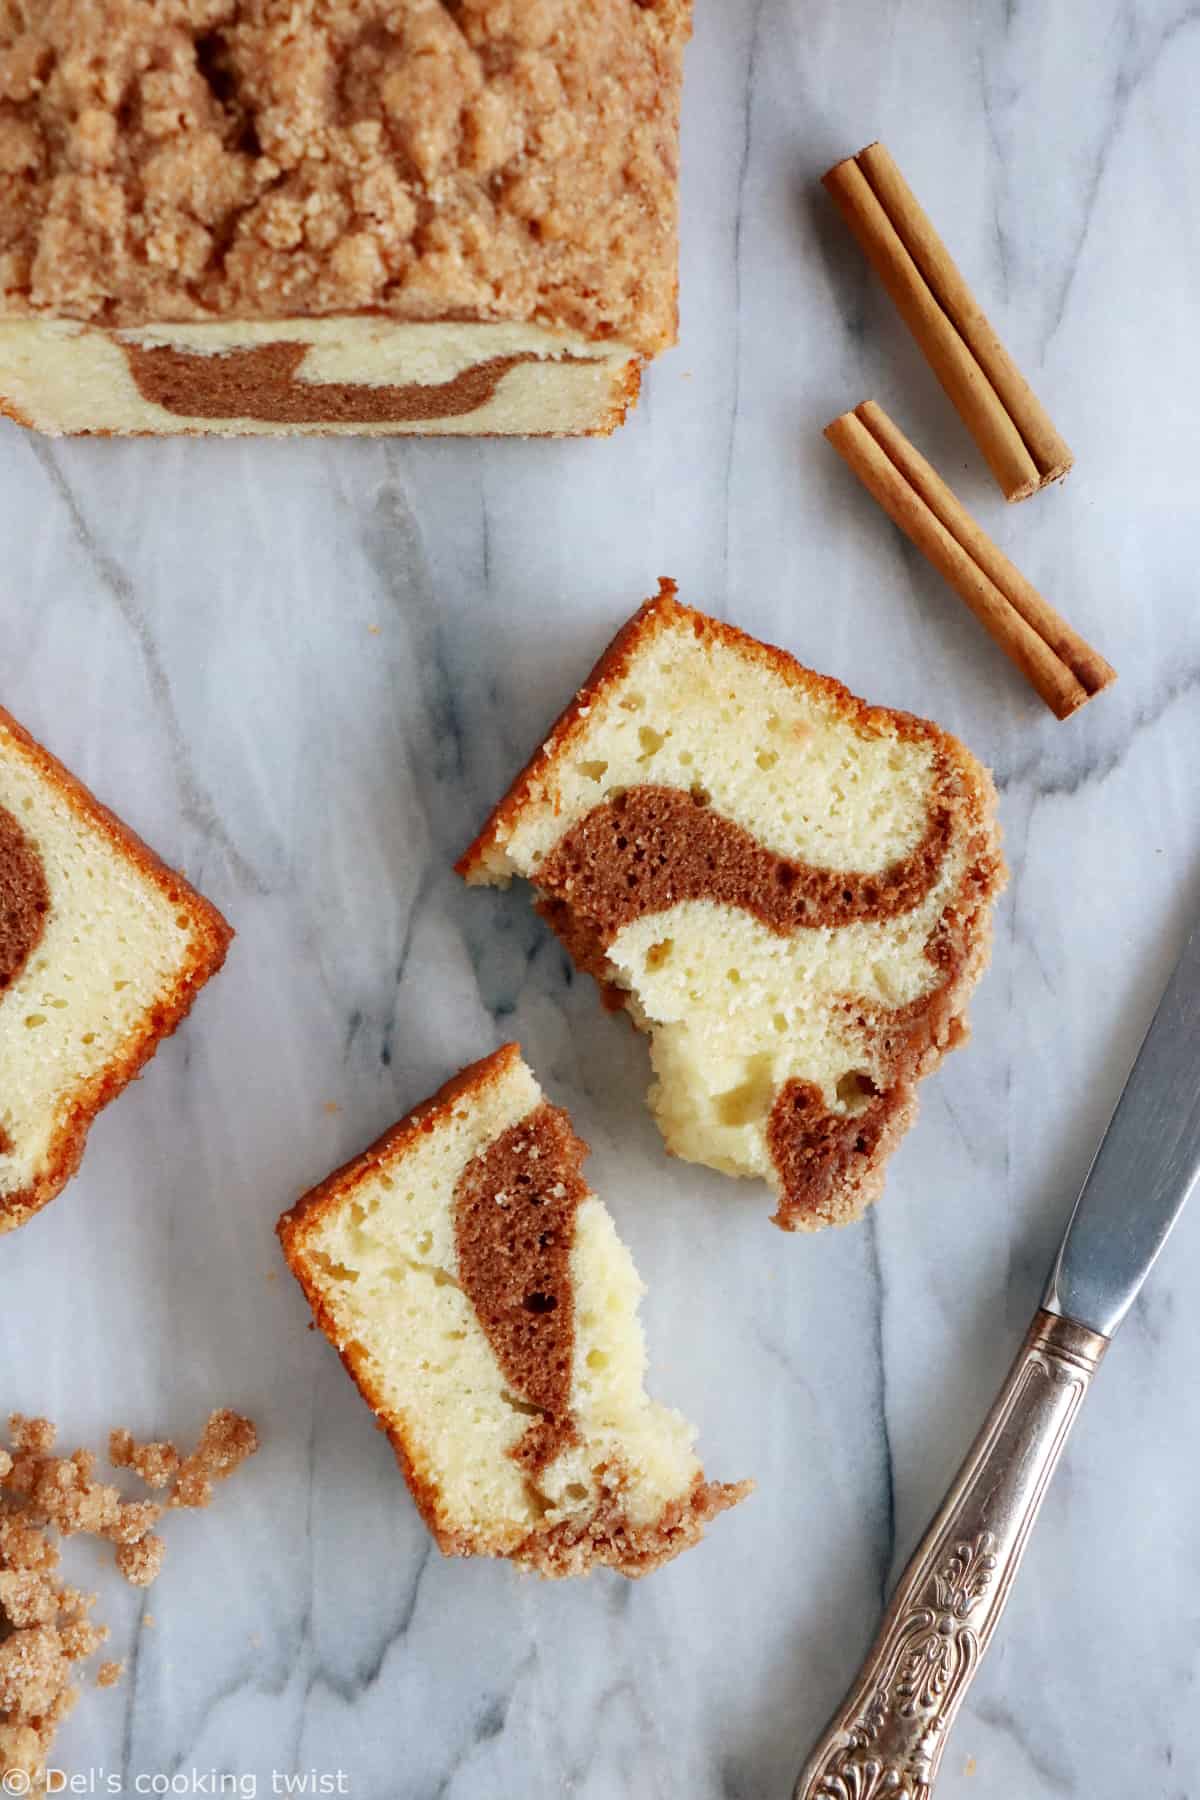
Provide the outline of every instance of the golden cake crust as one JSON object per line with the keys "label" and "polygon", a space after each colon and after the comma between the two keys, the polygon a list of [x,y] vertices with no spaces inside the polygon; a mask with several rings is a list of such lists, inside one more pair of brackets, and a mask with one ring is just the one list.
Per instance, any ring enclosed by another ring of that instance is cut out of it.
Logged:
{"label": "golden cake crust", "polygon": [[806,668],[792,654],[678,602],[676,581],[661,576],[657,595],[650,599],[620,629],[486,821],[479,834],[455,864],[457,874],[469,881],[485,879],[484,866],[488,851],[494,851],[560,759],[566,759],[586,731],[590,706],[610,687],[620,682],[647,641],[681,623],[690,627],[699,639],[717,640],[758,661],[804,694],[819,696],[823,704],[849,726],[863,732],[886,727],[907,738],[923,740],[948,757],[969,779],[972,789],[979,788],[978,767],[959,742],[926,719],[899,710],[871,706],[837,680]]}
{"label": "golden cake crust", "polygon": [[57,1196],[80,1165],[91,1125],[100,1111],[138,1075],[164,1039],[172,1034],[189,1012],[200,989],[221,968],[234,932],[218,910],[167,864],[7,712],[0,707],[0,728],[42,779],[58,793],[66,804],[190,919],[193,930],[193,950],[172,985],[160,995],[150,1018],[111,1061],[80,1089],[55,1134],[44,1167],[28,1186],[0,1196],[0,1234],[21,1225]]}
{"label": "golden cake crust", "polygon": [[308,1256],[309,1239],[324,1215],[337,1209],[347,1193],[352,1192],[368,1171],[402,1153],[421,1133],[435,1131],[460,1099],[499,1085],[521,1059],[519,1045],[511,1042],[463,1069],[369,1145],[301,1197],[280,1218],[276,1227],[284,1257],[310,1304],[316,1325],[327,1337],[391,1445],[403,1475],[424,1522],[445,1555],[469,1554],[471,1547],[447,1526],[440,1513],[438,1488],[428,1464],[413,1454],[402,1433],[388,1422],[385,1398],[371,1374],[369,1354],[358,1342],[340,1343],[337,1324],[313,1275]]}
{"label": "golden cake crust", "polygon": [[303,1255],[310,1235],[323,1215],[335,1209],[344,1195],[355,1188],[372,1165],[379,1165],[399,1154],[423,1132],[431,1132],[452,1112],[457,1100],[500,1084],[521,1060],[519,1045],[510,1042],[459,1071],[357,1155],[349,1159],[301,1197],[280,1217],[276,1228],[287,1262],[304,1284],[296,1258]]}
{"label": "golden cake crust", "polygon": [[649,355],[673,341],[676,325],[677,137],[683,47],[690,29],[690,0],[458,0],[29,0],[0,4],[0,315],[68,317],[117,327],[176,320],[280,318],[370,311],[405,320],[531,321],[622,341]]}

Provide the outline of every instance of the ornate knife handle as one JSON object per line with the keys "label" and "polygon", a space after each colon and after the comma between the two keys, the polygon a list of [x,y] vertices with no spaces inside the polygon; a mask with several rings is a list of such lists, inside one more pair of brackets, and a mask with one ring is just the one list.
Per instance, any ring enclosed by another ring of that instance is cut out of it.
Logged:
{"label": "ornate knife handle", "polygon": [[995,1629],[1054,1469],[1109,1339],[1066,1317],[1039,1311],[1002,1390],[933,1523],[900,1580],[861,1673],[800,1775],[792,1800],[928,1800],[951,1726]]}

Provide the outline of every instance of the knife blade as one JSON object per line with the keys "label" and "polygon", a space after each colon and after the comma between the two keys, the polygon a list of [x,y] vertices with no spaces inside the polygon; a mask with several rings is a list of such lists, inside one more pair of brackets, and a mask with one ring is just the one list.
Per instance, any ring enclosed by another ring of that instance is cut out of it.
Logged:
{"label": "knife blade", "polygon": [[995,1630],[1052,1475],[1100,1362],[1144,1283],[1200,1174],[1200,922],[1185,944],[1075,1204],[1052,1268],[1046,1292],[1007,1379],[934,1520],[900,1578],[863,1668],[798,1777],[792,1800],[929,1800],[951,1726]]}
{"label": "knife blade", "polygon": [[1047,1311],[1077,1320],[1110,1339],[1126,1316],[1200,1175],[1200,927],[1197,923],[1185,944],[1079,1195],[1055,1260],[1042,1304]]}

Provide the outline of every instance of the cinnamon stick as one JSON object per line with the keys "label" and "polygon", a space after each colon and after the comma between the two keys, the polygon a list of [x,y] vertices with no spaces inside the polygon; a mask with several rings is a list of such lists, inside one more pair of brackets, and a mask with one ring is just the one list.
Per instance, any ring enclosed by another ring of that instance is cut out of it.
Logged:
{"label": "cinnamon stick", "polygon": [[1067,718],[1116,679],[1116,671],[1053,608],[978,525],[936,471],[875,402],[866,402],[827,425],[824,434],[892,520],[946,579],[1059,719]]}
{"label": "cinnamon stick", "polygon": [[1072,453],[976,301],[968,285],[885,146],[876,142],[828,171],[822,180],[979,447],[1008,501],[1019,501],[1065,475],[1074,463]]}

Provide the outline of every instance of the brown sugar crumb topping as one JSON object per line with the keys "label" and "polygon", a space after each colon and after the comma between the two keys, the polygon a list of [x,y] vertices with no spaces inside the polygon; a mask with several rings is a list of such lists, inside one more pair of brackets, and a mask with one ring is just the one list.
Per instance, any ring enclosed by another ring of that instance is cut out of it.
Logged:
{"label": "brown sugar crumb topping", "polygon": [[171,1507],[205,1508],[211,1503],[214,1483],[228,1478],[258,1449],[257,1431],[250,1421],[227,1409],[220,1409],[209,1416],[196,1449],[181,1462],[175,1485],[168,1502]]}
{"label": "brown sugar crumb topping", "polygon": [[109,1436],[109,1459],[115,1469],[132,1469],[146,1485],[154,1489],[166,1488],[177,1473],[181,1459],[174,1445],[166,1442],[138,1444],[131,1433],[124,1429],[116,1429]]}
{"label": "brown sugar crumb topping", "polygon": [[781,937],[803,929],[838,928],[862,920],[883,921],[915,908],[932,888],[953,833],[954,809],[936,782],[925,831],[914,850],[876,875],[828,869],[781,856],[763,846],[750,832],[709,805],[705,797],[667,786],[645,785],[630,788],[597,806],[565,833],[536,871],[538,891],[569,908],[577,928],[605,946],[633,921],[685,901],[704,900],[743,909]]}
{"label": "brown sugar crumb topping", "polygon": [[36,847],[9,811],[0,805],[0,994],[16,980],[41,939],[50,905],[50,896],[43,863]]}
{"label": "brown sugar crumb topping", "polygon": [[658,1517],[644,1524],[632,1524],[627,1511],[628,1471],[616,1460],[598,1470],[599,1497],[595,1509],[586,1515],[564,1519],[548,1530],[536,1530],[514,1551],[512,1559],[549,1577],[558,1578],[587,1573],[596,1563],[607,1565],[634,1579],[650,1572],[701,1539],[707,1523],[748,1496],[755,1484],[749,1481],[733,1484],[708,1483],[698,1474],[689,1492],[668,1504]]}
{"label": "brown sugar crumb topping", "polygon": [[151,1585],[160,1573],[165,1554],[165,1542],[153,1533],[133,1542],[119,1544],[115,1558],[117,1569],[132,1586],[145,1587]]}
{"label": "brown sugar crumb topping", "polygon": [[[108,1631],[87,1617],[97,1597],[58,1582],[59,1551],[53,1539],[84,1533],[114,1542],[117,1568],[134,1585],[149,1585],[161,1568],[166,1545],[152,1530],[164,1507],[148,1500],[126,1500],[115,1486],[95,1480],[96,1456],[79,1448],[66,1458],[54,1455],[56,1431],[50,1420],[13,1414],[9,1422],[11,1449],[0,1448],[0,1783],[13,1775],[35,1787],[44,1783],[45,1766],[58,1726],[79,1698],[72,1683],[74,1666],[94,1654],[107,1639]],[[225,1478],[258,1446],[254,1425],[232,1412],[213,1412],[196,1449],[185,1459],[170,1443],[139,1445],[126,1430],[112,1433],[113,1464],[134,1469],[159,1488],[172,1484],[167,1506],[207,1505],[213,1479]],[[123,1665],[111,1660],[99,1666],[96,1684],[109,1687],[119,1679]]]}
{"label": "brown sugar crumb topping", "polygon": [[454,1221],[459,1277],[518,1405],[537,1413],[510,1454],[533,1474],[547,1466],[576,1436],[570,1410],[574,1340],[574,1298],[570,1264],[577,1208],[589,1192],[580,1168],[587,1151],[562,1110],[543,1102],[527,1117],[497,1137],[465,1169],[455,1190]]}
{"label": "brown sugar crumb topping", "polygon": [[358,0],[4,0],[0,7],[0,310],[132,325],[156,320],[325,314],[368,309],[404,319],[534,320],[655,350],[674,336],[678,91],[691,2],[687,0]]}

